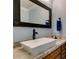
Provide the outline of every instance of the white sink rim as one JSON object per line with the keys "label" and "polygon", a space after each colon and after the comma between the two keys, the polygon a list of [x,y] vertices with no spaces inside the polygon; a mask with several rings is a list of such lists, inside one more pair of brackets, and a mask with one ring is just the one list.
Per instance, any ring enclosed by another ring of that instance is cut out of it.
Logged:
{"label": "white sink rim", "polygon": [[[49,38],[42,38],[33,40],[25,41],[20,43],[27,46],[30,48],[34,48],[40,46],[44,44],[46,44],[50,42],[55,41],[55,39]],[[48,39],[49,39],[49,40],[48,41]],[[42,41],[41,42],[41,40],[42,40]],[[46,41],[43,41],[44,40]],[[43,42],[44,42],[44,43],[43,44]],[[40,43],[42,44],[39,44]]]}

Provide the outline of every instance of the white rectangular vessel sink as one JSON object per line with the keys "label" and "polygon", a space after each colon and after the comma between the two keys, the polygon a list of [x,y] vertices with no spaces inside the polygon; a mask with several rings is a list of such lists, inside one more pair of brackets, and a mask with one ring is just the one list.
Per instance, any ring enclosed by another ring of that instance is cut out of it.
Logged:
{"label": "white rectangular vessel sink", "polygon": [[49,48],[53,47],[56,43],[56,40],[52,38],[42,38],[38,39],[32,40],[21,42],[21,43],[26,51],[30,53],[35,56],[44,51],[48,49]]}

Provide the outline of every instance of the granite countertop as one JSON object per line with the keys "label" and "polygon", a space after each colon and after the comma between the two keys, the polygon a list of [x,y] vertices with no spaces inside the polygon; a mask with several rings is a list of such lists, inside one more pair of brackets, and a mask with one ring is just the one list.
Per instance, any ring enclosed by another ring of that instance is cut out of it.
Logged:
{"label": "granite countertop", "polygon": [[56,41],[56,45],[45,51],[36,56],[32,56],[31,54],[27,53],[28,52],[24,50],[23,47],[18,47],[13,49],[13,59],[41,59],[52,52],[60,46],[66,42],[66,40],[64,39],[57,39]]}

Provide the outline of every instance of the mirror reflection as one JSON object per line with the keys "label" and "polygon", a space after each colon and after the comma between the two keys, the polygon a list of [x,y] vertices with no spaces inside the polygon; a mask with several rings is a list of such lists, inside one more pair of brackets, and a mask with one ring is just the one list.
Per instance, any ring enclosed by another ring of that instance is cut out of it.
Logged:
{"label": "mirror reflection", "polygon": [[29,0],[20,0],[20,5],[21,3],[20,8],[21,8],[20,11],[21,15],[20,13],[21,18],[21,22],[33,23],[38,24],[44,24],[44,25],[48,23],[49,17],[49,11],[45,9],[34,3]]}

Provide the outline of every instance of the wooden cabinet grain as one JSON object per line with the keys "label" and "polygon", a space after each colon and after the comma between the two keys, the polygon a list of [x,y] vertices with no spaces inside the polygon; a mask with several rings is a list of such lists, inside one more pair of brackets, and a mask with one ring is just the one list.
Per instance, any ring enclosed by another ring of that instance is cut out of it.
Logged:
{"label": "wooden cabinet grain", "polygon": [[65,43],[59,47],[54,51],[42,59],[66,59],[66,43]]}
{"label": "wooden cabinet grain", "polygon": [[61,55],[60,54],[53,59],[61,59]]}

